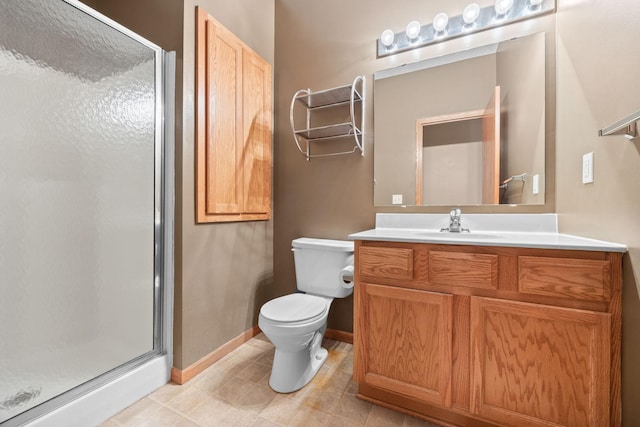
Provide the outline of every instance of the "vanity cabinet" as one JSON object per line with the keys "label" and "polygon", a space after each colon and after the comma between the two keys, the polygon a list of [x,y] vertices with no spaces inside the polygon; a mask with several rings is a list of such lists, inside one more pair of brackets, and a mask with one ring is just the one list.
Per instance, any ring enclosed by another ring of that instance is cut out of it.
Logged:
{"label": "vanity cabinet", "polygon": [[367,241],[358,241],[356,245],[354,348],[354,378],[359,384],[359,397],[437,422],[466,426],[607,426],[620,424],[620,343],[621,253],[611,252]]}

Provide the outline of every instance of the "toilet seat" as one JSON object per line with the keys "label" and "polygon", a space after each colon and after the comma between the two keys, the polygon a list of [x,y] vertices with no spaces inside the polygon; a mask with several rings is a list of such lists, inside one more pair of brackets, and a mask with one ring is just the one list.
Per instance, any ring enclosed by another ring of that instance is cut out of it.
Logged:
{"label": "toilet seat", "polygon": [[323,316],[327,311],[329,307],[328,301],[324,298],[312,295],[299,293],[287,295],[269,301],[261,307],[260,314],[266,319],[275,322],[287,324],[297,322],[312,321]]}

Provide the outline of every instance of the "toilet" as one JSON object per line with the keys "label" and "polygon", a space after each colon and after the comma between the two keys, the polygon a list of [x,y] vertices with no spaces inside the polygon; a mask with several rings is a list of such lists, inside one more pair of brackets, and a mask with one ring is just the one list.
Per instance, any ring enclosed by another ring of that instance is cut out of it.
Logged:
{"label": "toilet", "polygon": [[290,393],[303,387],[313,378],[328,357],[328,351],[320,346],[327,327],[327,320],[330,306],[334,298],[344,298],[353,293],[353,242],[348,241],[308,238],[299,238],[292,241],[298,293],[283,296],[269,301],[261,307],[258,322],[259,327],[275,347],[275,354],[269,383],[272,389],[281,393]]}

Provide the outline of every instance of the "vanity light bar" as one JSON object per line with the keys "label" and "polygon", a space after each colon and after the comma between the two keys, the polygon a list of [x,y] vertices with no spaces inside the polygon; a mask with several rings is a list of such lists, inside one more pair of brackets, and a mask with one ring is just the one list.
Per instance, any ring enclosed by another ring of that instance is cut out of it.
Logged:
{"label": "vanity light bar", "polygon": [[[407,36],[409,30],[393,34],[391,30],[385,30],[377,41],[377,58],[383,57],[418,48],[474,33],[555,12],[555,0],[497,0],[495,5],[480,8],[474,3],[470,4],[461,15],[450,17],[442,13],[437,15],[433,23],[422,25],[417,36],[413,33]],[[412,22],[412,30],[414,30],[416,20]],[[440,32],[435,29],[440,29],[444,26]]]}

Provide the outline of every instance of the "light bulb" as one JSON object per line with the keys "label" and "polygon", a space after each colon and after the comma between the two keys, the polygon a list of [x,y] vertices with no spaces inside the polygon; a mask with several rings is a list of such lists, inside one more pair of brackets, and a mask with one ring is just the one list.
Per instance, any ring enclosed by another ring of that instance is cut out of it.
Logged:
{"label": "light bulb", "polygon": [[513,0],[496,0],[495,5],[495,11],[498,16],[500,16],[504,15],[510,10],[513,5]]}
{"label": "light bulb", "polygon": [[412,41],[416,39],[419,35],[421,30],[421,25],[418,21],[414,20],[407,24],[405,32],[408,39]]}
{"label": "light bulb", "polygon": [[464,10],[462,15],[464,23],[467,25],[473,24],[478,17],[480,12],[480,6],[476,3],[472,3],[467,5]]}
{"label": "light bulb", "polygon": [[445,13],[439,13],[434,17],[433,22],[433,27],[436,32],[439,33],[445,30],[447,26],[448,22],[448,15]]}
{"label": "light bulb", "polygon": [[529,0],[530,5],[534,7],[540,6],[542,4],[543,0]]}
{"label": "light bulb", "polygon": [[392,30],[388,29],[386,29],[381,33],[380,40],[382,44],[386,47],[390,47],[393,43],[395,38],[395,35]]}

